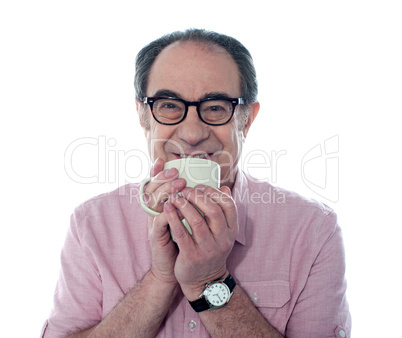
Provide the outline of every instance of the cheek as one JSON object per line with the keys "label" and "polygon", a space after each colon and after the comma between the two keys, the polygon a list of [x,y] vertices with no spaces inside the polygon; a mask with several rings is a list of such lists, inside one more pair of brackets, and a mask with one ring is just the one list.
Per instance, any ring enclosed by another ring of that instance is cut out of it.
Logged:
{"label": "cheek", "polygon": [[151,122],[151,124],[150,128],[147,133],[147,137],[148,151],[150,155],[152,163],[153,162],[159,157],[162,157],[161,150],[163,148],[158,140],[162,139],[163,137],[160,133],[158,126]]}
{"label": "cheek", "polygon": [[224,148],[231,153],[233,157],[237,157],[237,155],[240,149],[241,145],[241,139],[242,141],[241,132],[236,128],[231,128],[221,139],[224,145]]}
{"label": "cheek", "polygon": [[228,171],[231,171],[233,167],[237,166],[241,152],[242,140],[240,132],[234,129],[231,129],[226,132],[221,134],[219,139],[223,146],[223,150],[220,157],[222,172],[226,177]]}
{"label": "cheek", "polygon": [[155,122],[151,122],[151,126],[147,133],[147,138],[148,150],[152,161],[155,161],[159,157],[165,161],[167,161],[167,156],[164,148],[165,144],[169,141],[174,133],[174,128],[168,126],[164,126],[159,124]]}

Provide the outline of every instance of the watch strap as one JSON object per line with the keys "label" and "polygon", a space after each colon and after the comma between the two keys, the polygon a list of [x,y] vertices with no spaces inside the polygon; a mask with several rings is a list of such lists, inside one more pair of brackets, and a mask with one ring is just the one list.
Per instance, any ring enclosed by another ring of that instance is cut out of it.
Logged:
{"label": "watch strap", "polygon": [[[204,296],[201,298],[191,302],[189,302],[193,309],[197,312],[201,312],[207,310],[209,310],[212,306],[206,300]],[[207,285],[210,284],[221,281],[228,286],[229,290],[232,295],[234,289],[236,285],[236,283],[233,277],[229,274],[223,281],[221,280],[214,281],[207,284]]]}
{"label": "watch strap", "polygon": [[228,286],[231,293],[233,292],[234,288],[236,285],[236,283],[233,277],[229,274],[223,282]]}
{"label": "watch strap", "polygon": [[201,298],[191,302],[189,302],[193,309],[197,312],[201,312],[209,309],[210,308],[210,304],[206,301],[205,297],[203,297]]}

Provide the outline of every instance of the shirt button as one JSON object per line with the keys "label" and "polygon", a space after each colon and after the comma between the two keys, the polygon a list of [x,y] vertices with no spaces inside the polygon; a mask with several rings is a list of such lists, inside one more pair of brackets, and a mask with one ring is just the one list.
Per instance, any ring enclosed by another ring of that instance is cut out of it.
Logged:
{"label": "shirt button", "polygon": [[256,303],[259,301],[259,298],[257,294],[253,294],[255,295],[252,297],[253,302]]}
{"label": "shirt button", "polygon": [[344,330],[340,330],[339,332],[339,336],[343,338],[346,337],[346,334]]}
{"label": "shirt button", "polygon": [[196,326],[196,322],[192,320],[188,323],[188,325],[191,331],[193,331],[194,330]]}

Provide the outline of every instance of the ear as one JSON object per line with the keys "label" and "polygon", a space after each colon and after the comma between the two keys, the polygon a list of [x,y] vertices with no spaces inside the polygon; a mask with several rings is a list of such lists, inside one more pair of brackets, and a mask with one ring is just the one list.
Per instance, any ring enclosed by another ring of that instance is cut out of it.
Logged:
{"label": "ear", "polygon": [[136,101],[136,109],[138,116],[141,127],[145,128],[144,127],[143,122],[141,116],[143,108],[142,106],[143,104],[141,101],[137,100]]}
{"label": "ear", "polygon": [[147,126],[145,121],[144,120],[143,113],[144,105],[142,101],[136,100],[136,110],[138,115],[139,121],[140,124],[143,129],[145,136],[147,135],[147,131],[149,128],[149,126]]}
{"label": "ear", "polygon": [[243,133],[244,138],[246,138],[249,130],[256,117],[258,114],[260,107],[260,106],[259,102],[254,102],[249,109],[248,116],[247,120],[244,126]]}

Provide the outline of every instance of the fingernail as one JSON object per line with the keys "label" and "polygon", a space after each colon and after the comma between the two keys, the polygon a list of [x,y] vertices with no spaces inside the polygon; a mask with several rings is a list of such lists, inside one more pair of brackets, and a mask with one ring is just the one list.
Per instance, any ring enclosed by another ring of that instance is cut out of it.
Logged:
{"label": "fingernail", "polygon": [[165,176],[168,177],[172,177],[176,176],[176,170],[178,169],[172,168],[168,169],[165,172]]}
{"label": "fingernail", "polygon": [[185,187],[181,192],[184,197],[186,197],[189,192],[190,194],[190,192],[192,189],[188,187]]}
{"label": "fingernail", "polygon": [[194,189],[198,190],[203,192],[207,186],[205,185],[197,185]]}
{"label": "fingernail", "polygon": [[182,186],[184,182],[183,183],[183,179],[179,178],[172,181],[172,186],[174,187],[178,187]]}

